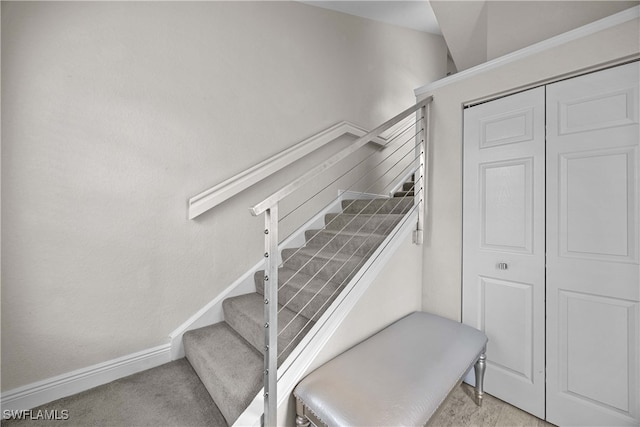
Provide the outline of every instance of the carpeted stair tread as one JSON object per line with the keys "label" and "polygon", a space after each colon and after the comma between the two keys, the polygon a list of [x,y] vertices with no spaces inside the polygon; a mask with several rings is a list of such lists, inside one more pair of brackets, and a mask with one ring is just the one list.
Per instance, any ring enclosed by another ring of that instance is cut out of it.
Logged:
{"label": "carpeted stair tread", "polygon": [[[173,426],[189,427],[206,426],[228,426],[226,421],[188,361],[182,358],[177,360],[143,371],[116,380],[45,404],[32,409],[34,418],[25,417],[7,420],[1,416],[0,423],[1,427],[69,427],[92,426],[129,426],[142,427]],[[51,414],[68,411],[69,418],[55,417],[35,417],[36,413],[42,414],[46,411]]]}
{"label": "carpeted stair tread", "polygon": [[293,270],[300,271],[308,275],[323,279],[330,280],[342,284],[354,276],[358,269],[364,262],[364,258],[353,254],[343,253],[339,253],[329,250],[319,250],[316,248],[301,248],[299,249],[286,249],[281,252],[284,260],[283,265]]}
{"label": "carpeted stair tread", "polygon": [[327,248],[333,250],[347,251],[363,257],[371,254],[384,240],[386,236],[374,233],[353,233],[345,231],[341,232],[334,230],[323,230],[307,230],[305,234],[307,241],[306,247],[319,248]]}
{"label": "carpeted stair tread", "polygon": [[412,190],[410,191],[399,191],[394,193],[393,197],[396,198],[405,198],[414,197],[415,195],[414,191]]}
{"label": "carpeted stair tread", "polygon": [[[306,247],[282,250],[282,263],[278,269],[278,364],[282,363],[295,348],[346,285],[358,272],[367,259],[414,206],[413,183],[407,183],[392,197],[382,197],[378,199],[359,199],[342,201],[343,212],[324,215],[325,228],[305,231]],[[257,271],[254,276],[256,292],[224,299],[222,306],[225,322],[186,332],[183,337],[186,356],[229,425],[233,424],[263,386],[263,356],[265,343],[264,294],[265,290],[264,271]]]}
{"label": "carpeted stair tread", "polygon": [[293,256],[303,254],[306,256],[328,260],[338,261],[342,263],[354,259],[363,258],[342,250],[337,252],[329,248],[306,247],[298,248],[283,249],[282,252],[283,262],[285,263]]}
{"label": "carpeted stair tread", "polygon": [[218,407],[229,425],[232,425],[253,399],[263,385],[263,357],[257,350],[238,334],[225,322],[221,322],[209,326],[189,331],[183,335],[183,340],[186,357]]}
{"label": "carpeted stair tread", "polygon": [[[292,270],[288,268],[279,268],[278,273],[279,290],[278,293],[279,303],[293,311],[299,312],[304,316],[313,320],[317,320],[328,307],[331,302],[336,298],[339,293],[341,288],[340,284],[324,279],[319,279],[298,271]],[[254,278],[257,292],[264,295],[264,271],[255,272]]]}
{"label": "carpeted stair tread", "polygon": [[[262,353],[264,352],[265,329],[264,310],[264,297],[256,292],[225,299],[223,303],[223,309],[226,322],[237,332]],[[279,305],[278,324],[278,363],[281,363],[302,339],[314,323],[305,317]]]}
{"label": "carpeted stair tread", "polygon": [[413,203],[413,199],[391,198],[380,198],[378,199],[344,200],[342,202],[343,213],[350,214],[355,214],[359,213],[368,214],[404,214],[410,210]]}
{"label": "carpeted stair tread", "polygon": [[405,191],[413,191],[415,188],[415,183],[411,181],[407,182],[405,182],[402,187],[402,190]]}
{"label": "carpeted stair tread", "polygon": [[333,230],[366,233],[388,234],[403,217],[403,214],[389,214],[379,215],[357,214],[332,213],[325,215],[326,229]]}

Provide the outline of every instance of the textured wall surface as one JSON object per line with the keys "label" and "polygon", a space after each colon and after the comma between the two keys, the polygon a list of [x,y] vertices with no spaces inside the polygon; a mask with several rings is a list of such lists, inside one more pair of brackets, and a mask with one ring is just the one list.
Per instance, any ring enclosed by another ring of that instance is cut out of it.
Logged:
{"label": "textured wall surface", "polygon": [[2,391],[8,390],[168,342],[167,335],[260,259],[263,219],[250,217],[247,208],[318,161],[312,157],[193,221],[186,220],[187,199],[342,119],[371,128],[415,102],[412,88],[445,75],[447,50],[442,38],[297,3],[265,2],[2,2]]}

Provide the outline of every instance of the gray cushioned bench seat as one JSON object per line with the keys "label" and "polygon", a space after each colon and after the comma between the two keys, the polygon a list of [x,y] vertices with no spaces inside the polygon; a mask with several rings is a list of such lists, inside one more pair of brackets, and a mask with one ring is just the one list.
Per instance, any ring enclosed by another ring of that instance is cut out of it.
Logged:
{"label": "gray cushioned bench seat", "polygon": [[428,421],[451,391],[462,379],[471,366],[476,367],[476,403],[481,404],[485,361],[484,354],[487,338],[485,334],[469,326],[427,313],[415,312],[401,319],[320,367],[303,379],[293,391],[297,401],[297,425],[308,425],[310,418],[313,422],[331,426],[422,426]]}

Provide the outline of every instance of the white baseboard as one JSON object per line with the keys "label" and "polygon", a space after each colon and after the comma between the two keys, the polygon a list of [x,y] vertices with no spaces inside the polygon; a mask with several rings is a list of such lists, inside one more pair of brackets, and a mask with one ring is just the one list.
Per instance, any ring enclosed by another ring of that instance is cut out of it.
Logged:
{"label": "white baseboard", "polygon": [[[222,304],[225,299],[244,294],[255,292],[254,274],[258,271],[264,269],[264,260],[261,260],[234,282],[215,298],[192,316],[179,327],[169,335],[171,346],[171,356],[173,361],[184,356],[184,348],[182,340],[183,335],[188,331],[220,322],[224,320]],[[280,250],[288,248],[295,248],[304,246],[306,242],[305,231],[311,229],[319,229],[324,227],[324,218],[326,214],[342,212],[341,203],[343,199],[373,199],[387,196],[376,194],[371,194],[340,190],[338,197],[330,203],[279,245]],[[278,264],[282,261],[279,253]]]}
{"label": "white baseboard", "polygon": [[393,197],[393,195],[397,192],[402,190],[404,183],[408,182],[414,174],[418,173],[418,171],[413,169],[409,170],[411,171],[405,173],[405,174],[398,182],[398,184],[394,185],[389,192],[389,197]]}
{"label": "white baseboard", "polygon": [[[27,410],[116,380],[169,362],[184,356],[184,350],[182,344],[182,335],[187,331],[212,324],[223,320],[222,302],[225,298],[255,291],[253,276],[255,272],[263,268],[264,261],[260,261],[217,297],[195,314],[169,336],[170,343],[145,350],[20,387],[3,393],[0,397],[0,407],[4,410]],[[370,199],[384,197],[378,194],[368,194],[346,191],[341,191],[340,196],[280,245],[281,248],[296,247],[304,244],[304,231],[311,228],[320,228],[324,227],[323,218],[326,213],[341,211],[341,203],[343,199]],[[353,292],[345,292],[352,295],[340,308],[342,314],[330,322],[331,326],[321,338],[314,340],[314,355],[319,351],[326,340],[331,336],[350,308],[362,294],[368,285]],[[365,268],[354,278],[353,283],[368,281],[358,279],[366,272],[368,277],[374,275],[386,261],[379,259],[384,244],[370,257],[370,263],[376,260],[380,263],[372,268]],[[289,375],[286,388],[292,388],[293,380],[303,368],[298,366],[289,369],[290,361],[285,368]],[[296,365],[309,363],[313,358],[298,359]],[[336,308],[327,310],[323,317],[327,318]],[[405,225],[397,227],[405,232],[411,228]],[[392,244],[388,252],[393,253],[396,245]],[[311,336],[306,339],[308,346]]]}
{"label": "white baseboard", "polygon": [[255,292],[254,274],[258,271],[264,269],[264,260],[261,260],[239,278],[216,297],[197,312],[169,335],[171,350],[171,359],[176,360],[185,356],[182,337],[186,332],[220,322],[224,319],[222,304],[225,299],[244,294]]}
{"label": "white baseboard", "polygon": [[170,344],[165,344],[85,368],[77,370],[8,391],[1,395],[0,404],[2,410],[27,410],[46,403],[90,389],[145,370],[170,362]]}

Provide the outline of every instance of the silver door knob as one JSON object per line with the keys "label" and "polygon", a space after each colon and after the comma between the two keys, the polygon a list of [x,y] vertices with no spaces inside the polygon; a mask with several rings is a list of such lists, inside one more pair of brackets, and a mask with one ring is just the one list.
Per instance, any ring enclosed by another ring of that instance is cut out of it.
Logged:
{"label": "silver door knob", "polygon": [[508,268],[508,264],[506,263],[498,263],[497,265],[497,269],[502,270],[507,270]]}

